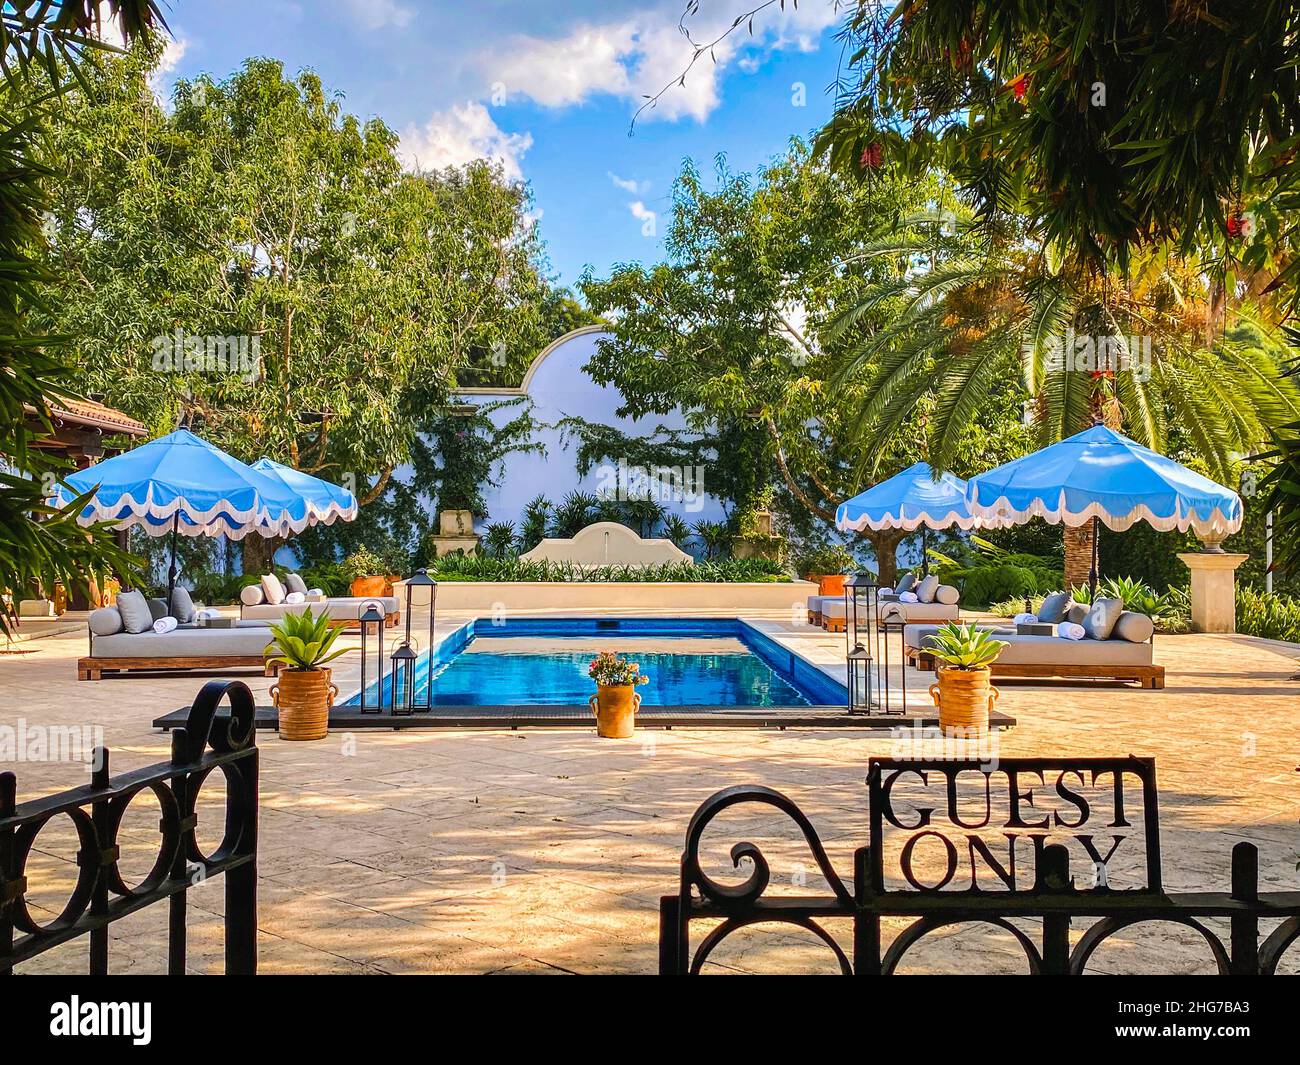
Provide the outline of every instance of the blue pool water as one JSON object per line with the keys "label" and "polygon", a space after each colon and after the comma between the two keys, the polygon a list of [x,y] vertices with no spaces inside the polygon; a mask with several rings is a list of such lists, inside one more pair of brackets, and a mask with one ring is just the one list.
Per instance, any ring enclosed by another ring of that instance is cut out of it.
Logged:
{"label": "blue pool water", "polygon": [[[845,688],[753,627],[737,619],[523,619],[495,624],[485,619],[470,622],[437,646],[431,672],[428,655],[420,657],[416,672],[416,702],[422,702],[431,673],[434,707],[467,706],[584,705],[596,688],[586,672],[593,655],[589,650],[522,653],[504,650],[464,652],[479,635],[491,638],[525,636],[590,640],[594,636],[661,637],[667,648],[654,652],[636,651],[632,656],[650,682],[637,688],[644,706],[723,706],[754,707],[844,705]],[[698,653],[698,642],[690,653],[673,653],[670,648],[673,638],[738,638],[746,650],[732,653]],[[375,702],[377,684],[370,684],[368,702]],[[349,706],[360,703],[359,693],[346,701]],[[617,650],[617,639],[610,639],[610,648]]]}

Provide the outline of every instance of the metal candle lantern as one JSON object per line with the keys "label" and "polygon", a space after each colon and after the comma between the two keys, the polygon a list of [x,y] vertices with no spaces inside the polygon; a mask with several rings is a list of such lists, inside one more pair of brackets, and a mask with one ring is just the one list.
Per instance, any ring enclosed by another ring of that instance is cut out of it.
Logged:
{"label": "metal candle lantern", "polygon": [[[384,700],[384,635],[385,617],[378,602],[372,601],[367,603],[359,619],[361,638],[361,680],[360,713],[382,713]],[[373,628],[377,644],[375,656],[378,676],[377,696],[373,707],[368,703],[367,665],[370,656],[369,639]]]}
{"label": "metal candle lantern", "polygon": [[[435,614],[437,582],[429,576],[426,569],[420,567],[405,583],[406,609],[406,644],[411,645],[411,627],[414,607],[423,607],[427,605],[429,610],[426,649],[430,656],[430,674],[432,670],[432,651],[434,643]],[[426,692],[419,703],[412,702],[412,707],[432,711],[432,681],[426,685]]]}
{"label": "metal candle lantern", "polygon": [[866,646],[870,649],[872,626],[867,621],[874,612],[876,584],[870,575],[855,574],[846,578],[844,585],[846,654],[855,648],[863,645],[860,626],[865,626],[867,634]]}
{"label": "metal candle lantern", "polygon": [[416,655],[408,639],[400,642],[391,654],[392,704],[392,711],[393,716],[408,715],[414,712],[415,667]]}
{"label": "metal candle lantern", "polygon": [[873,660],[869,649],[858,644],[847,656],[848,702],[849,713],[869,713],[875,704],[872,685]]}

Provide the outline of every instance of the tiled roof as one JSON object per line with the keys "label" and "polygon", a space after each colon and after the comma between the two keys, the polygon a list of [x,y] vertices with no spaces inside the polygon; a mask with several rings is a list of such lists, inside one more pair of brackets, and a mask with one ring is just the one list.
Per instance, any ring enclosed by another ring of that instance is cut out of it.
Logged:
{"label": "tiled roof", "polygon": [[[147,436],[149,431],[142,423],[117,410],[95,401],[84,399],[62,399],[50,402],[51,413],[58,420],[100,428],[109,433],[121,433],[133,436]],[[31,414],[36,412],[29,405],[27,409]]]}

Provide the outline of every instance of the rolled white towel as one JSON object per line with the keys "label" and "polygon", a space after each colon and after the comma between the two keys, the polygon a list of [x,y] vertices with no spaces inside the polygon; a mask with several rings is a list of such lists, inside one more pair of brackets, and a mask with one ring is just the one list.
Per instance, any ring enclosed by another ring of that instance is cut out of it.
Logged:
{"label": "rolled white towel", "polygon": [[177,618],[165,616],[154,622],[152,627],[154,632],[160,634],[165,634],[175,630],[178,626]]}
{"label": "rolled white towel", "polygon": [[322,589],[318,588],[312,588],[307,591],[306,598],[309,601],[320,601],[327,597]]}
{"label": "rolled white towel", "polygon": [[894,589],[891,585],[891,587],[882,587],[878,589],[878,594],[883,595],[891,595],[894,593]]}
{"label": "rolled white towel", "polygon": [[1017,613],[1013,619],[1013,623],[1017,625],[1037,623],[1038,619],[1036,615],[1031,613]]}
{"label": "rolled white towel", "polygon": [[919,602],[919,598],[916,593],[908,591],[901,593],[898,598],[900,602],[913,604]]}
{"label": "rolled white towel", "polygon": [[220,617],[219,611],[211,608],[202,608],[195,613],[196,620],[208,621],[216,619]]}
{"label": "rolled white towel", "polygon": [[299,592],[288,592],[285,598],[285,603],[294,605],[304,603],[306,600],[306,594]]}
{"label": "rolled white towel", "polygon": [[1062,622],[1057,625],[1057,635],[1062,638],[1076,641],[1085,638],[1086,632],[1082,625],[1071,622]]}

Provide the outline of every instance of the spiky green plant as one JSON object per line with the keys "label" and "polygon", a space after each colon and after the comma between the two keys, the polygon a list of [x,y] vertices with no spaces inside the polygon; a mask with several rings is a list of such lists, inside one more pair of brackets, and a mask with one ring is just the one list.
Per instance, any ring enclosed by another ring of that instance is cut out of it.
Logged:
{"label": "spiky green plant", "polygon": [[282,663],[292,671],[317,671],[326,663],[346,653],[350,648],[330,650],[342,629],[331,624],[327,611],[315,617],[309,607],[300,613],[286,613],[280,623],[269,626],[275,638],[267,646],[265,651],[268,661]]}
{"label": "spiky green plant", "polygon": [[970,671],[986,669],[1009,643],[995,638],[990,630],[979,628],[974,622],[964,625],[954,622],[941,627],[930,640],[930,648],[935,658],[946,664],[946,668]]}

